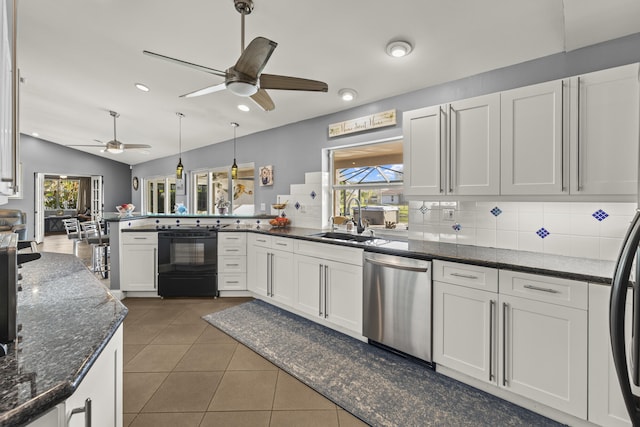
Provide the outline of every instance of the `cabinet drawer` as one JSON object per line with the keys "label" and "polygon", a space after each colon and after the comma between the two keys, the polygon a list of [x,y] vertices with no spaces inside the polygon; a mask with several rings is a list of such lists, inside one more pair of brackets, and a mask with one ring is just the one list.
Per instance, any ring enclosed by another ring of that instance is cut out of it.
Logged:
{"label": "cabinet drawer", "polygon": [[224,255],[222,256],[228,255],[237,256],[242,255],[246,255],[246,246],[231,246],[218,244],[218,255]]}
{"label": "cabinet drawer", "polygon": [[219,259],[218,272],[223,273],[233,273],[246,272],[246,256],[220,256]]}
{"label": "cabinet drawer", "polygon": [[534,300],[552,303],[569,307],[573,307],[586,310],[588,305],[588,283],[559,278],[505,270],[499,270],[500,292],[502,294],[511,295]]}
{"label": "cabinet drawer", "polygon": [[311,242],[302,240],[295,240],[294,245],[294,249],[295,253],[339,262],[361,266],[363,265],[363,250],[358,248],[351,248],[338,245]]}
{"label": "cabinet drawer", "polygon": [[271,248],[272,244],[272,236],[268,235],[252,233],[250,233],[248,237],[248,244],[256,246],[266,247],[267,248]]}
{"label": "cabinet drawer", "polygon": [[435,260],[433,262],[433,280],[453,284],[494,292],[498,292],[498,270],[493,268]]}
{"label": "cabinet drawer", "polygon": [[138,233],[132,232],[128,232],[126,233],[121,233],[121,238],[122,244],[147,244],[156,245],[158,240],[157,232],[142,232]]}
{"label": "cabinet drawer", "polygon": [[218,240],[219,244],[223,244],[225,246],[246,246],[247,236],[245,232],[218,232]]}
{"label": "cabinet drawer", "polygon": [[222,291],[227,290],[247,290],[246,279],[246,275],[243,273],[223,273],[218,275],[218,289]]}
{"label": "cabinet drawer", "polygon": [[276,237],[274,236],[272,240],[272,249],[275,249],[289,252],[293,252],[293,239],[280,237]]}

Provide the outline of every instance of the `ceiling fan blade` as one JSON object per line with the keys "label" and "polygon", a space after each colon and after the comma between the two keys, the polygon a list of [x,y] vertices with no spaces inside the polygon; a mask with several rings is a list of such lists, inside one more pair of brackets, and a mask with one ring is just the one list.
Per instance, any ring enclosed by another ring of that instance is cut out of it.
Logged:
{"label": "ceiling fan blade", "polygon": [[220,83],[220,84],[209,86],[205,88],[192,92],[185,94],[179,96],[181,97],[185,97],[187,98],[200,96],[220,91],[225,89],[226,87],[225,83]]}
{"label": "ceiling fan blade", "polygon": [[277,43],[263,37],[255,37],[242,53],[235,65],[234,68],[237,72],[244,74],[252,78],[257,78],[261,73],[274,50],[277,46]]}
{"label": "ceiling fan blade", "polygon": [[196,64],[174,58],[163,55],[156,53],[144,50],[143,54],[160,59],[162,59],[180,65],[186,66],[204,72],[222,77],[226,77],[226,72],[218,70]]}
{"label": "ceiling fan blade", "polygon": [[275,107],[275,105],[271,98],[268,94],[264,89],[260,88],[255,94],[251,95],[251,99],[259,106],[265,111],[272,111]]}
{"label": "ceiling fan blade", "polygon": [[327,92],[329,86],[325,83],[320,81],[301,78],[269,74],[262,74],[260,77],[260,87],[265,89],[288,90],[312,91]]}
{"label": "ceiling fan blade", "polygon": [[126,150],[131,149],[142,149],[151,148],[151,145],[145,144],[124,144],[123,143],[122,148]]}
{"label": "ceiling fan blade", "polygon": [[68,145],[64,145],[67,147],[90,147],[103,148],[104,146],[105,145],[87,144],[72,144]]}

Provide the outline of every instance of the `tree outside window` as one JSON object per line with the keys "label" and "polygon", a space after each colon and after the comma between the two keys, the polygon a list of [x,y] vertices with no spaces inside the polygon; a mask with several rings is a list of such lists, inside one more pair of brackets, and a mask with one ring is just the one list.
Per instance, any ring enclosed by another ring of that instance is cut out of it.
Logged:
{"label": "tree outside window", "polygon": [[47,178],[44,181],[44,204],[46,209],[57,210],[57,209],[70,210],[78,210],[78,200],[80,183],[79,179]]}

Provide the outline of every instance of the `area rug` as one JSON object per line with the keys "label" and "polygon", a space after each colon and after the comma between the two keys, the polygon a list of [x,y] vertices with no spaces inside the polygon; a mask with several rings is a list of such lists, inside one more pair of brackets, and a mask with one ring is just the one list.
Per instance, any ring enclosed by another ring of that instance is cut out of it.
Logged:
{"label": "area rug", "polygon": [[426,426],[430,425],[473,426],[559,426],[556,422],[440,374],[413,361],[337,332],[259,300],[255,300],[204,316],[205,320],[262,356],[368,424],[374,426]]}

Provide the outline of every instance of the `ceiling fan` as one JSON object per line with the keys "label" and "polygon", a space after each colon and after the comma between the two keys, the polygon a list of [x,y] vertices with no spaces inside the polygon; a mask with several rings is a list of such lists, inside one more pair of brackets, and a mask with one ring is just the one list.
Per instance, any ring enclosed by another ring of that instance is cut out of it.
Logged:
{"label": "ceiling fan", "polygon": [[251,13],[254,7],[253,0],[234,0],[235,9],[241,14],[241,54],[236,64],[224,71],[214,69],[144,50],[144,54],[219,76],[225,78],[224,82],[182,95],[180,97],[195,97],[227,89],[239,96],[249,97],[265,111],[270,111],[274,109],[275,105],[265,89],[310,91],[327,92],[329,87],[324,82],[295,77],[261,73],[278,43],[262,37],[257,37],[251,41],[245,50],[245,16]]}
{"label": "ceiling fan", "polygon": [[[108,111],[113,118],[114,126],[114,139],[105,143],[101,141],[97,140],[96,141],[104,145],[102,152],[106,152],[116,154],[122,153],[124,150],[135,149],[142,149],[151,148],[151,146],[147,144],[125,144],[117,140],[116,135],[116,120],[119,116],[118,112]],[[95,145],[86,145],[80,144],[82,145],[66,145],[72,147],[99,147]]]}

